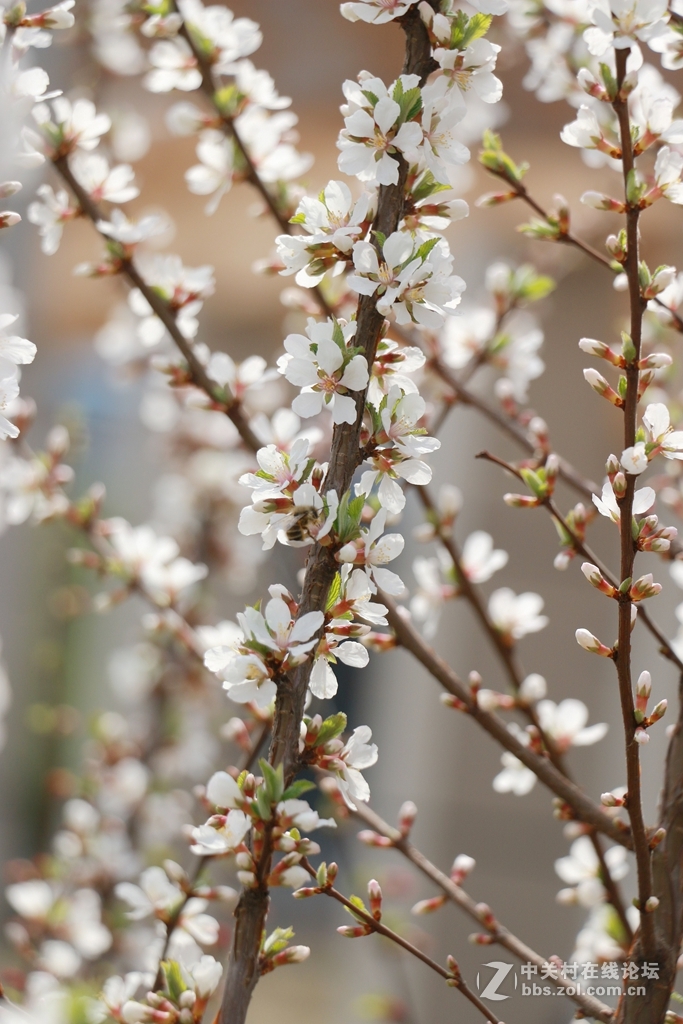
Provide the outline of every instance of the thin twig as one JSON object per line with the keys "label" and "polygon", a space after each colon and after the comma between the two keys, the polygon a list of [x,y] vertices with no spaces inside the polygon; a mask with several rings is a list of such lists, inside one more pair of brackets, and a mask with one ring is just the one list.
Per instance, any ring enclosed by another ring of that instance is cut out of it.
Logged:
{"label": "thin twig", "polygon": [[[482,912],[481,906],[460,886],[438,868],[419,850],[409,840],[404,834],[386,822],[366,804],[358,802],[351,814],[366,823],[375,831],[391,841],[392,846],[441,889],[447,897],[489,934],[490,940],[506,949],[521,961],[532,963],[542,968],[548,961],[507,929],[497,920],[492,920]],[[574,991],[567,994],[591,1016],[608,1023],[613,1018],[613,1010],[598,1000],[581,992]],[[555,980],[559,987],[577,989],[570,979],[559,978]]]}
{"label": "thin twig", "polygon": [[[120,262],[120,272],[127,280],[130,286],[139,290],[163,324],[187,363],[190,381],[208,396],[214,407],[224,412],[234,424],[247,447],[254,451],[261,447],[261,443],[250,427],[243,413],[240,403],[230,397],[227,388],[222,389],[209,376],[205,368],[196,356],[192,346],[179,329],[174,313],[168,304],[155,290],[147,284],[130,258],[123,258]],[[56,170],[74,194],[83,213],[92,223],[105,241],[110,241],[99,228],[100,223],[107,220],[107,214],[96,204],[74,176],[66,156],[56,156],[52,162]]]}
{"label": "thin twig", "polygon": [[[459,971],[455,972],[446,969],[401,936],[361,909],[330,884],[319,887],[319,893],[334,899],[350,911],[354,918],[361,921],[372,931],[389,939],[426,965],[464,995],[479,1011],[486,1019],[489,1024],[503,1024],[465,983]],[[306,857],[302,859],[301,863],[315,880],[316,872]]]}
{"label": "thin twig", "polygon": [[631,849],[631,841],[628,828],[623,823],[611,818],[578,787],[558,771],[548,758],[533,752],[530,748],[523,745],[508,729],[501,718],[480,708],[469,689],[449,666],[423,639],[408,619],[401,615],[392,598],[383,592],[380,596],[381,601],[388,609],[388,622],[395,635],[398,644],[410,652],[446,690],[458,699],[480,726],[502,746],[513,754],[528,768],[557,796],[572,809],[578,819],[594,827],[617,843]]}

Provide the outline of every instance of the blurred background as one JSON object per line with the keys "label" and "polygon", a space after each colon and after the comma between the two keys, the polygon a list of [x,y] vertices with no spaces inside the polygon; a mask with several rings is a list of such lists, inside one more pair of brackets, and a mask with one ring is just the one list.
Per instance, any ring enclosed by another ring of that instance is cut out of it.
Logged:
{"label": "blurred background", "polygon": [[[368,722],[381,752],[378,765],[368,773],[374,808],[392,823],[403,799],[418,803],[414,842],[445,871],[457,853],[469,853],[478,863],[467,889],[492,906],[498,918],[544,955],[568,956],[586,912],[557,906],[553,860],[568,851],[561,824],[552,820],[550,795],[538,786],[525,798],[493,793],[490,780],[499,770],[499,750],[469,722],[440,703],[437,685],[408,656],[396,652],[374,657],[363,673],[346,672],[339,699],[353,726]],[[104,616],[77,613],[80,592],[63,554],[74,541],[63,528],[22,526],[0,537],[0,635],[14,695],[5,748],[0,756],[0,857],[31,857],[46,847],[55,824],[55,803],[80,761],[89,715],[115,703],[107,678],[112,651],[138,640],[140,606],[131,602]],[[88,223],[69,224],[57,257],[42,256],[37,233],[27,222],[5,243],[5,291],[15,285],[23,291],[25,332],[38,346],[37,362],[24,373],[22,391],[35,397],[40,413],[30,439],[38,444],[53,421],[69,423],[75,436],[76,494],[99,479],[107,486],[105,513],[138,522],[148,519],[159,497],[154,488],[168,457],[163,441],[140,421],[141,381],[116,378],[93,349],[93,339],[121,294],[117,280],[94,281],[72,276],[73,265],[98,256],[99,243]],[[474,529],[486,529],[510,555],[509,563],[484,590],[503,586],[542,594],[550,626],[519,644],[524,669],[546,676],[550,698],[578,697],[590,707],[590,721],[611,723],[604,742],[570,754],[571,769],[593,796],[625,783],[613,665],[585,655],[574,642],[574,629],[583,625],[608,641],[617,631],[612,609],[583,579],[575,562],[562,574],[551,565],[557,549],[555,531],[544,513],[508,509],[500,498],[510,485],[497,468],[473,458],[481,448],[511,459],[519,454],[472,411],[458,407],[448,419],[442,448],[433,460],[436,483],[456,482],[466,499],[456,532],[461,542]],[[201,336],[239,359],[256,352],[272,361],[288,328],[279,279],[252,274],[252,262],[270,254],[274,233],[271,222],[251,216],[254,198],[245,185],[232,190],[211,219],[203,214],[204,199],[187,193],[182,174],[195,161],[192,140],[171,138],[162,118],[171,98],[143,92],[137,78],[116,78],[96,69],[85,39],[75,37],[48,54],[52,82],[121,112],[145,116],[153,144],[135,167],[142,194],[130,207],[136,213],[162,207],[170,213],[176,231],[169,247],[191,267],[208,261],[216,267],[217,289],[201,316]],[[491,210],[474,207],[475,196],[493,187],[473,161],[462,191],[472,212],[448,231],[456,272],[468,282],[464,307],[484,298],[484,272],[492,261],[529,262],[558,279],[558,289],[537,308],[545,334],[545,374],[531,386],[530,405],[549,422],[554,447],[593,479],[602,480],[606,454],[620,450],[617,415],[583,383],[579,337],[615,338],[626,314],[626,297],[613,291],[606,274],[571,252],[528,240],[514,230],[527,214],[514,204]],[[273,922],[296,925],[297,939],[315,950],[305,965],[267,977],[256,991],[251,1022],[351,1024],[370,1019],[427,1024],[478,1019],[458,995],[433,979],[427,969],[373,938],[348,943],[334,929],[345,922],[339,907],[277,895]],[[268,69],[300,118],[301,150],[316,155],[306,179],[316,190],[335,177],[341,82],[365,67],[390,82],[402,66],[402,32],[392,24],[378,29],[341,20],[335,0],[241,0],[232,9],[261,23],[265,41],[254,62]],[[557,191],[569,199],[577,232],[600,244],[610,217],[579,206],[580,193],[612,179],[609,171],[590,171],[559,139],[559,130],[574,115],[564,103],[542,105],[522,87],[527,58],[512,44],[502,52],[497,70],[504,83],[503,139],[513,158],[530,161],[529,188],[546,205]],[[467,944],[472,925],[449,905],[431,918],[410,918],[411,904],[435,893],[396,854],[369,850],[356,842],[351,822],[327,846],[343,861],[342,888],[359,892],[371,876],[379,878],[391,909],[388,919],[442,962],[452,953],[469,979],[500,951]],[[461,602],[447,605],[434,643],[462,677],[475,668],[492,689],[506,689],[500,670],[467,607]],[[572,1018],[565,1000],[517,998],[499,1006],[507,1024],[552,1024]],[[678,260],[680,227],[659,205],[648,215],[645,248],[654,265]],[[657,698],[675,696],[675,676],[642,630],[636,630],[635,669],[651,669]],[[664,728],[644,751],[645,792],[653,821],[661,775]],[[655,569],[666,586],[655,613],[668,635],[674,635],[676,594],[663,564]],[[617,533],[604,521],[595,525],[592,540],[612,566],[617,562]],[[411,556],[425,553],[411,544],[396,568],[411,586]],[[219,617],[232,618],[246,597],[226,597]],[[410,498],[404,525],[406,537],[421,518]],[[259,596],[276,575],[266,566],[253,593]],[[560,492],[563,508],[575,503],[568,493]]]}

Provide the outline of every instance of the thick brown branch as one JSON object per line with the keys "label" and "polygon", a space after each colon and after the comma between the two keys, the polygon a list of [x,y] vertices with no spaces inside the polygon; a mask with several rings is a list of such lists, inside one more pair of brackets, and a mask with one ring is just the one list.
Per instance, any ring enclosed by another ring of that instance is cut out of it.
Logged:
{"label": "thick brown branch", "polygon": [[[255,902],[246,889],[237,910],[239,915],[229,963],[225,990],[217,1024],[244,1024],[251,993],[256,982],[262,928],[267,910],[267,892],[261,902]],[[312,664],[311,658],[289,676],[279,681],[269,759],[272,765],[283,765],[286,784],[295,776],[298,767],[300,726]],[[325,486],[326,491],[335,490],[340,499],[350,487],[353,475],[362,458],[360,435],[367,392],[356,395],[356,422],[335,426]],[[329,547],[315,544],[309,556],[298,614],[323,609],[338,566]],[[418,11],[412,7],[401,21],[406,37],[406,61],[403,72],[419,74],[422,83],[436,66],[432,59],[429,38]],[[397,185],[380,186],[374,230],[387,237],[397,229],[403,215],[407,164],[399,157],[399,179]],[[363,295],[358,304],[355,343],[371,368],[384,325],[384,317],[377,312],[375,298]],[[265,842],[263,860],[269,860],[270,852]],[[254,918],[261,922],[261,929],[257,928]]]}

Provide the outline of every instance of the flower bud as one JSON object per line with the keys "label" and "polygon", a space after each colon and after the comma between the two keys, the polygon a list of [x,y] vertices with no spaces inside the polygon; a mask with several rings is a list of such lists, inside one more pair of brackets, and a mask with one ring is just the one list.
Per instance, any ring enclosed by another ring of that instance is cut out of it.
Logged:
{"label": "flower bud", "polygon": [[665,838],[667,833],[665,828],[658,828],[655,832],[651,838],[649,843],[650,849],[656,848]]}
{"label": "flower bud", "polygon": [[652,573],[648,573],[636,580],[631,586],[629,592],[633,601],[637,601],[644,600],[653,596],[657,596],[662,591],[662,585],[654,582]]}
{"label": "flower bud", "polygon": [[611,657],[613,653],[612,649],[607,647],[603,644],[589,631],[583,628],[578,628],[575,633],[575,637],[579,645],[585,650],[590,653],[594,653],[604,657]]}
{"label": "flower bud", "polygon": [[533,508],[538,507],[540,503],[538,499],[530,496],[526,496],[513,493],[507,493],[503,495],[503,502],[510,507],[523,508]]}
{"label": "flower bud", "polygon": [[649,913],[654,911],[659,905],[659,899],[655,896],[650,896],[646,902],[645,907],[645,911]]}
{"label": "flower bud", "polygon": [[580,568],[585,577],[594,587],[607,596],[614,597],[617,592],[615,587],[610,584],[604,578],[598,567],[588,562],[584,562]]}
{"label": "flower bud", "polygon": [[593,368],[585,368],[583,374],[585,379],[596,392],[618,408],[624,405],[623,400],[600,373]]}
{"label": "flower bud", "polygon": [[448,898],[444,895],[439,895],[432,898],[420,901],[411,908],[411,913],[417,916],[420,916],[432,913],[441,908],[445,903]]}
{"label": "flower bud", "polygon": [[404,802],[400,808],[398,817],[399,821],[399,828],[403,835],[408,836],[416,817],[418,809],[414,802],[409,800]]}
{"label": "flower bud", "polygon": [[381,916],[382,898],[382,892],[380,886],[376,879],[371,879],[368,883],[367,889],[371,913],[376,920],[380,920]]}
{"label": "flower bud", "polygon": [[636,729],[634,736],[635,741],[640,745],[644,745],[649,743],[649,736],[645,730],[641,727]]}
{"label": "flower bud", "polygon": [[464,880],[474,869],[476,865],[476,861],[471,856],[464,854],[459,854],[455,859],[450,872],[451,879],[460,886]]}
{"label": "flower bud", "polygon": [[661,352],[659,353],[652,353],[639,361],[638,365],[640,369],[658,369],[667,367],[671,365],[673,361],[671,355]]}
{"label": "flower bud", "polygon": [[617,499],[621,498],[625,495],[627,487],[626,475],[621,471],[616,474],[612,483],[614,492]]}
{"label": "flower bud", "polygon": [[524,679],[519,689],[519,698],[525,703],[531,703],[543,699],[547,693],[547,684],[545,678],[537,673],[532,673]]}
{"label": "flower bud", "polygon": [[666,712],[668,705],[667,699],[663,699],[655,706],[649,718],[649,724],[651,725],[662,719]]}
{"label": "flower bud", "polygon": [[620,464],[616,455],[610,454],[606,462],[605,468],[606,474],[612,483],[615,476],[620,471]]}

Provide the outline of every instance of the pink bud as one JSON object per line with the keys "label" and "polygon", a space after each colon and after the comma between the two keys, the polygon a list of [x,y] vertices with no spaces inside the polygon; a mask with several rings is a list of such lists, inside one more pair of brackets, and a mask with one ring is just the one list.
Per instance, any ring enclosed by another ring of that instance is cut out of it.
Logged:
{"label": "pink bud", "polygon": [[372,830],[363,830],[358,833],[357,838],[366,845],[371,846],[384,848],[393,846],[392,840]]}
{"label": "pink bud", "polygon": [[420,901],[413,906],[411,912],[412,913],[419,916],[428,914],[434,912],[444,905],[447,899],[446,895],[441,895]]}
{"label": "pink bud", "polygon": [[610,386],[608,382],[598,371],[593,368],[588,368],[583,371],[585,379],[596,392],[618,408],[624,405],[623,400],[614,389]]}
{"label": "pink bud", "polygon": [[381,916],[382,896],[381,888],[377,880],[371,879],[368,883],[368,896],[372,915],[376,920],[380,920]]}
{"label": "pink bud", "polygon": [[403,835],[408,836],[416,817],[418,809],[415,803],[409,800],[404,802],[399,811],[398,820],[399,818],[399,828]]}

